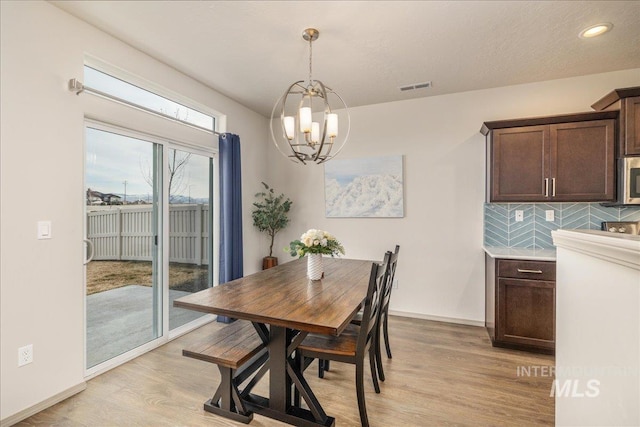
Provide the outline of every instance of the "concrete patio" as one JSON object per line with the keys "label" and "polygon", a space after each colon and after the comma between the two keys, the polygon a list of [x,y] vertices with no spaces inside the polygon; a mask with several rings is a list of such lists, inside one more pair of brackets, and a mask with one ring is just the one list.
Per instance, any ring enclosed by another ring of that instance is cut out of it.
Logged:
{"label": "concrete patio", "polygon": [[[103,362],[150,341],[154,339],[153,330],[153,301],[152,288],[147,286],[131,285],[122,287],[86,296],[87,304],[87,367],[91,367]],[[170,305],[169,316],[170,330],[183,325],[203,315],[202,313],[173,307],[173,300],[190,293],[182,291],[169,290]]]}

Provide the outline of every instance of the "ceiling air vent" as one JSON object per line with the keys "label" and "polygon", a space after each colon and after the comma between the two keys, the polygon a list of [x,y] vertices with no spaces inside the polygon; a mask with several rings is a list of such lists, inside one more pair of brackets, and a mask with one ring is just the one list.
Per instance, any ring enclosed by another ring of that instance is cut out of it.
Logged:
{"label": "ceiling air vent", "polygon": [[432,82],[430,81],[426,81],[428,82],[417,83],[403,86],[399,87],[400,91],[408,91],[418,89],[428,88],[432,86]]}

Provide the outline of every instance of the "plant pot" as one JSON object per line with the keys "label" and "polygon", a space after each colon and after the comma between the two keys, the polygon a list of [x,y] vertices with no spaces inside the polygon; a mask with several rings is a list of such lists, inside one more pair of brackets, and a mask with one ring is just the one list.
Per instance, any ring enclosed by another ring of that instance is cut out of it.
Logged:
{"label": "plant pot", "polygon": [[274,267],[278,265],[278,257],[268,256],[263,258],[263,270],[265,270]]}

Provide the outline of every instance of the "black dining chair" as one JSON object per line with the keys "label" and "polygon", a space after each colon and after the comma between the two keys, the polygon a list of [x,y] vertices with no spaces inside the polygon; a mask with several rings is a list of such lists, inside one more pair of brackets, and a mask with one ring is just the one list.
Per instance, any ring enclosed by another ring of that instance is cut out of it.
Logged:
{"label": "black dining chair", "polygon": [[[382,364],[381,341],[380,333],[384,334],[385,347],[388,358],[392,358],[392,355],[389,341],[388,324],[388,313],[390,300],[397,264],[400,246],[396,245],[394,252],[391,256],[387,273],[384,290],[380,295],[381,301],[380,318],[378,318],[375,347],[376,356],[377,378],[382,381],[386,381]],[[319,369],[318,376],[324,378],[324,371],[329,371],[330,362],[328,361],[319,360],[318,369]],[[360,325],[362,320],[362,312],[360,312],[352,319],[351,324]],[[372,376],[376,374],[372,371]]]}
{"label": "black dining chair", "polygon": [[[400,246],[396,245],[394,252],[391,256],[388,271],[388,277],[386,283],[386,287],[382,298],[379,323],[378,324],[379,329],[381,328],[383,332],[387,357],[391,359],[392,355],[390,345],[388,329],[388,316],[391,293],[392,292]],[[381,339],[378,332],[376,346],[376,359],[378,370],[379,380],[385,381],[384,373],[382,367],[381,345],[380,344]]]}
{"label": "black dining chair", "polygon": [[[384,291],[391,252],[386,252],[382,265],[373,262],[372,266],[362,319],[360,326],[351,324],[338,336],[309,333],[296,350],[296,361],[302,373],[309,366],[314,359],[319,359],[319,362],[332,360],[333,361],[354,364],[356,368],[356,374],[355,379],[358,404],[362,427],[369,426],[366,408],[364,386],[364,368],[365,358],[368,353],[375,392],[380,392],[375,372],[375,336],[378,331],[377,323],[380,318],[381,300],[380,294]],[[296,388],[294,396],[296,404],[300,404],[300,395]]]}

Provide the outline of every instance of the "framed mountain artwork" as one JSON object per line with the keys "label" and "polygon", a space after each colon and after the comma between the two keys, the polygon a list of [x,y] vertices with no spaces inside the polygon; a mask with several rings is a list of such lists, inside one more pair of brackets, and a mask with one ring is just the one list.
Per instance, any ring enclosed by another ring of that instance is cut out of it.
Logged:
{"label": "framed mountain artwork", "polygon": [[324,164],[325,180],[325,203],[326,217],[374,217],[391,218],[404,216],[403,199],[403,156],[374,157],[347,159],[334,159]]}

